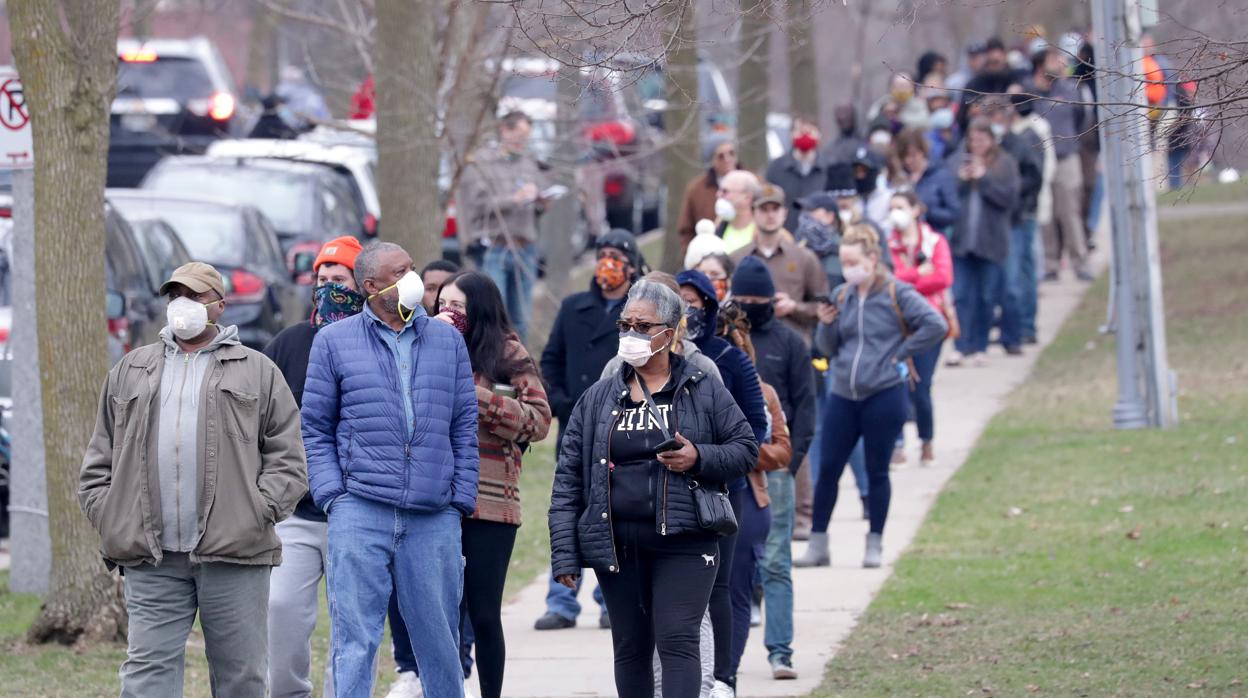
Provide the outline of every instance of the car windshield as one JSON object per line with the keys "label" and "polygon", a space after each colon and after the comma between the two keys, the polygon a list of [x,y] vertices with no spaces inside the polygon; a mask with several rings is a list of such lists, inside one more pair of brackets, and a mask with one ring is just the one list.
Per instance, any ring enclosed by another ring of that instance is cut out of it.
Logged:
{"label": "car windshield", "polygon": [[555,74],[512,74],[506,78],[502,91],[502,96],[520,99],[540,99],[554,102],[557,98],[557,83]]}
{"label": "car windshield", "polygon": [[[611,120],[619,117],[612,86],[605,78],[595,77],[577,88],[576,102],[582,121],[595,122]],[[521,100],[542,100],[553,103],[558,100],[558,74],[512,74],[506,78],[502,90],[503,97]],[[583,81],[587,78],[582,76]]]}
{"label": "car windshield", "polygon": [[151,98],[170,98],[182,101],[207,98],[212,95],[214,88],[208,72],[200,62],[194,59],[161,57],[151,61],[121,61],[119,66],[117,96],[122,97]]}
{"label": "car windshield", "polygon": [[[240,166],[184,164],[157,168],[143,184],[143,188],[173,193],[193,192],[197,195],[254,206],[266,215],[281,234],[301,234],[310,232],[312,227],[312,183],[310,178],[274,169]],[[195,250],[189,240],[185,243],[195,257]],[[172,220],[168,220],[175,227],[179,226]]]}
{"label": "car windshield", "polygon": [[191,207],[177,207],[163,210],[160,215],[176,232],[192,259],[206,262],[215,266],[238,267],[244,265],[255,251],[248,249],[241,215],[237,211]]}

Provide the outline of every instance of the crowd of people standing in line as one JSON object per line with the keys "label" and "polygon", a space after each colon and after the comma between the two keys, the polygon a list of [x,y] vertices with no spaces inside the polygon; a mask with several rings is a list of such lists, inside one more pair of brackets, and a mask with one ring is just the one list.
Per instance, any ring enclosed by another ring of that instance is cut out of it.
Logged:
{"label": "crowd of people standing in line", "polygon": [[[1035,339],[1036,283],[1069,268],[1085,281],[1098,185],[1084,186],[1083,138],[1092,115],[1067,98],[1085,88],[1059,48],[1035,50],[1027,75],[1011,70],[1000,41],[972,49],[970,75],[944,74],[940,56],[924,55],[917,82],[900,75],[870,111],[868,133],[858,132],[854,108],[837,109],[838,139],[826,145],[813,119],[797,117],[791,151],[757,174],[738,168],[736,144],[727,139],[707,143],[708,170],[689,184],[674,232],[684,238],[684,269],[674,276],[650,270],[633,235],[616,229],[598,238],[591,287],[563,300],[540,358],[524,346],[533,216],[542,196],[531,180],[502,197],[494,187],[521,170],[527,118],[508,114],[500,123],[500,146],[476,162],[480,230],[502,245],[474,272],[439,259],[418,272],[401,246],[346,237],[327,242],[315,260],[314,314],[282,332],[261,354],[240,345],[236,328],[219,324],[228,301],[222,276],[206,263],[185,264],[164,283],[168,320],[159,343],[133,350],[107,374],[80,479],[81,507],[100,535],[104,560],[124,571],[130,647],[120,672],[122,696],[181,695],[185,639],[199,616],[216,695],[311,695],[311,639],[325,579],[332,629],[324,695],[371,696],[378,645],[388,616],[399,673],[390,696],[463,696],[475,665],[481,696],[501,696],[507,658],[500,616],[504,585],[521,517],[519,478],[524,455],[559,420],[550,511],[551,579],[541,631],[576,626],[583,569],[595,570],[599,625],[611,631],[617,691],[626,698],[732,696],[751,626],[760,625],[773,679],[794,679],[793,567],[830,565],[828,526],[846,464],[853,470],[867,527],[862,566],[880,567],[891,496],[890,467],[907,458],[903,426],[916,421],[921,465],[935,463],[932,388],[944,341],[954,341],[946,365],[983,364],[994,327],[1007,355]],[[809,541],[804,556],[791,558],[794,539]]]}

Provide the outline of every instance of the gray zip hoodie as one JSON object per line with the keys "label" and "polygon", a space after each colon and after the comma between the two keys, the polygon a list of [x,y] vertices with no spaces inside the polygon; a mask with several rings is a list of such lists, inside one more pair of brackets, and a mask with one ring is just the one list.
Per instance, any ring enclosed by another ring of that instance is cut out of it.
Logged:
{"label": "gray zip hoodie", "polygon": [[[897,364],[934,346],[943,340],[948,328],[942,315],[910,284],[890,278],[886,282],[863,297],[858,293],[857,287],[844,284],[833,291],[831,299],[841,307],[835,323],[819,325],[816,334],[816,345],[831,361],[832,393],[849,400],[860,401],[904,381]],[[895,284],[897,305],[895,309],[887,287],[889,283]],[[909,336],[903,337],[898,309],[908,328]]]}
{"label": "gray zip hoodie", "polygon": [[205,374],[212,358],[210,354],[222,346],[239,344],[237,326],[220,326],[216,338],[207,346],[191,354],[182,351],[169,327],[162,328],[160,336],[165,345],[158,424],[158,471],[162,517],[160,539],[161,549],[174,552],[192,552],[197,542],[198,524],[198,490],[201,455],[197,449],[200,407],[204,404],[203,387]]}

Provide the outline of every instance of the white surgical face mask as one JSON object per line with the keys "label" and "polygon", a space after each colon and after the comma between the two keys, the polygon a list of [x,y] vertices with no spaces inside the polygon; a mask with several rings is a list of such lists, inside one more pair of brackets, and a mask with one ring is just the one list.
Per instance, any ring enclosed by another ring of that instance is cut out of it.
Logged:
{"label": "white surgical face mask", "polygon": [[931,113],[929,120],[930,127],[937,130],[944,130],[952,127],[955,120],[954,112],[949,108],[942,108]]}
{"label": "white surgical face mask", "polygon": [[179,297],[170,301],[167,307],[167,319],[168,325],[175,336],[180,339],[188,341],[203,334],[208,324],[207,307],[206,305],[186,297]]}
{"label": "white surgical face mask", "polygon": [[859,265],[843,267],[842,273],[847,283],[854,285],[858,285],[864,283],[872,277],[873,272],[864,265],[859,263]]}
{"label": "white surgical face mask", "polygon": [[396,283],[372,295],[370,299],[384,294],[393,289],[397,289],[400,308],[399,313],[401,319],[405,322],[411,318],[411,312],[404,316],[403,308],[413,311],[421,307],[425,288],[422,280],[418,273],[409,269]]}
{"label": "white surgical face mask", "polygon": [[914,221],[914,217],[911,211],[903,209],[892,209],[889,213],[889,219],[896,229],[900,230],[904,230],[908,229]]}
{"label": "white surgical face mask", "polygon": [[852,209],[838,209],[837,215],[843,226],[847,226],[853,223],[855,215],[855,211]]}
{"label": "white surgical face mask", "polygon": [[663,347],[657,350],[651,350],[651,342],[653,337],[637,331],[620,332],[617,355],[624,361],[635,368],[645,365],[652,356],[662,351]]}
{"label": "white surgical face mask", "polygon": [[1005,125],[997,123],[992,123],[990,126],[991,132],[998,143],[1002,141],[1006,133],[1007,129]]}
{"label": "white surgical face mask", "polygon": [[731,222],[735,219],[736,213],[735,206],[728,199],[720,197],[715,201],[715,213],[717,217],[726,222]]}

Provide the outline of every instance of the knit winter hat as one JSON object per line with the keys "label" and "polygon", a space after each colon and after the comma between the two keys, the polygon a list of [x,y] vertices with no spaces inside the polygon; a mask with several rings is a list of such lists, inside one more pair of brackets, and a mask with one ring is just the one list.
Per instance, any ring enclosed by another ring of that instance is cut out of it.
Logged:
{"label": "knit winter hat", "polygon": [[707,219],[701,219],[695,227],[695,236],[688,244],[684,261],[684,269],[694,269],[702,260],[708,256],[716,254],[727,254],[726,246],[722,238],[716,235],[714,223]]}
{"label": "knit winter hat", "polygon": [[745,256],[738,265],[732,277],[731,284],[731,292],[733,296],[765,297],[770,298],[775,296],[775,286],[771,274],[762,260],[754,256]]}
{"label": "knit winter hat", "polygon": [[354,271],[355,260],[363,249],[359,240],[352,236],[343,236],[326,242],[319,252],[313,264],[313,270],[317,270],[323,264],[340,264]]}

